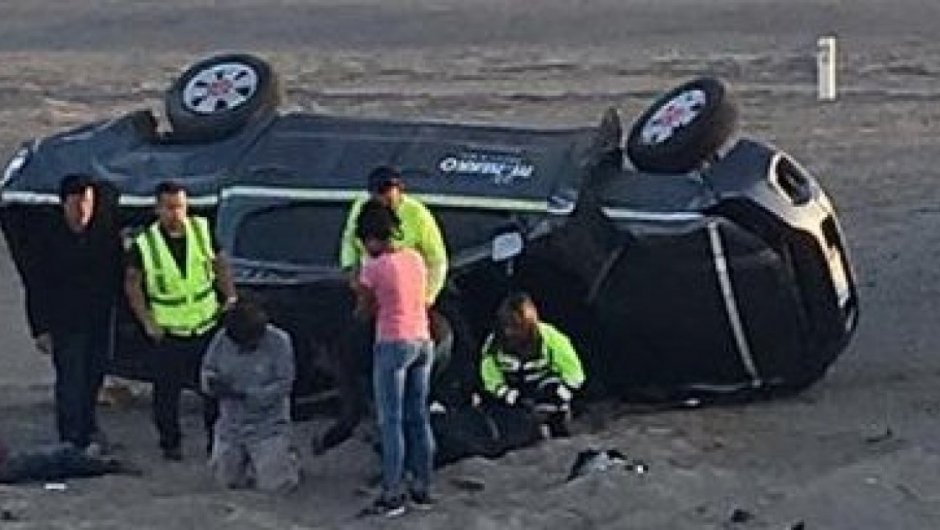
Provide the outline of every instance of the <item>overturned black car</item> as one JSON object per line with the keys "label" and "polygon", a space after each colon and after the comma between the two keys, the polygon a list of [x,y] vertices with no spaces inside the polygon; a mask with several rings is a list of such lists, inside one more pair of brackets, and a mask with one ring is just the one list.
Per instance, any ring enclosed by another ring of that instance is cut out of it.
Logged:
{"label": "overturned black car", "polygon": [[[292,333],[297,349],[297,396],[330,389],[330,361],[345,341],[352,300],[337,264],[340,232],[350,202],[364,192],[364,176],[377,165],[392,164],[402,169],[408,192],[424,201],[439,219],[451,257],[449,280],[439,304],[450,325],[453,359],[447,380],[453,393],[465,395],[476,383],[476,355],[499,299],[510,290],[526,289],[537,299],[544,317],[569,332],[583,356],[591,395],[630,397],[653,391],[658,395],[769,392],[800,389],[817,380],[846,346],[857,324],[858,298],[846,247],[833,207],[816,180],[786,153],[759,141],[734,137],[737,110],[725,84],[710,78],[695,79],[667,93],[636,121],[625,141],[627,157],[595,150],[595,128],[546,129],[352,118],[302,113],[278,114],[278,80],[269,65],[253,56],[235,54],[212,57],[189,68],[167,92],[167,115],[172,131],[161,132],[149,111],[137,112],[22,144],[2,174],[2,229],[24,281],[28,281],[32,250],[55,211],[57,184],[63,175],[82,171],[112,182],[120,192],[120,221],[131,228],[150,220],[153,186],[167,177],[181,181],[189,188],[192,206],[215,220],[217,235],[233,262],[240,288],[262,291],[277,322]],[[119,313],[113,371],[145,378],[139,358],[146,341],[124,309]]]}

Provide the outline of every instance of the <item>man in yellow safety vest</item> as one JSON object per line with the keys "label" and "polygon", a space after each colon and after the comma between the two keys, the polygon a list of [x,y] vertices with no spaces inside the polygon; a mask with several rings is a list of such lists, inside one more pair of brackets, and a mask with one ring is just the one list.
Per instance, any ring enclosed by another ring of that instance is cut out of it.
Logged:
{"label": "man in yellow safety vest", "polygon": [[[164,457],[169,460],[182,460],[179,402],[184,385],[197,390],[200,363],[219,320],[220,314],[238,300],[227,261],[215,242],[206,218],[188,215],[187,191],[180,184],[169,181],[159,184],[156,190],[156,210],[158,219],[135,238],[130,250],[125,278],[125,289],[131,309],[153,346],[150,357],[153,380],[153,413]],[[210,446],[212,426],[217,415],[215,402],[206,398],[204,404],[204,417]]]}

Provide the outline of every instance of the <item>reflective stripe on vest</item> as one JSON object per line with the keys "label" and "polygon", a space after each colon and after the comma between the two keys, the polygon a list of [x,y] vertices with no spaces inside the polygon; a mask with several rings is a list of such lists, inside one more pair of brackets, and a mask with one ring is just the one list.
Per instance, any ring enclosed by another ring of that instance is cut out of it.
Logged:
{"label": "reflective stripe on vest", "polygon": [[497,367],[503,374],[509,386],[531,385],[551,376],[551,351],[543,338],[539,345],[540,351],[538,356],[524,361],[512,354],[499,350],[493,353]]}
{"label": "reflective stripe on vest", "polygon": [[148,302],[156,323],[172,335],[185,336],[199,335],[213,327],[217,320],[220,308],[214,289],[215,274],[211,265],[215,255],[209,244],[210,236],[207,219],[199,217],[189,217],[185,222],[186,253],[184,266],[185,274],[181,271],[156,222],[135,239],[142,258]]}

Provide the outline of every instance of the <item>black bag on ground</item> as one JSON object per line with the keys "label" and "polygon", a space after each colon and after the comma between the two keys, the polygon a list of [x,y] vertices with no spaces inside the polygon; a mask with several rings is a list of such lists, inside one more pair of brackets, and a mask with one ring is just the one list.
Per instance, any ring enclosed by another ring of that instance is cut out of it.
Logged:
{"label": "black bag on ground", "polygon": [[444,413],[432,414],[431,423],[436,442],[435,466],[443,466],[471,456],[482,456],[488,458],[498,458],[508,451],[532,445],[540,439],[538,423],[532,413],[524,409],[503,406],[473,407],[469,406],[450,410]]}

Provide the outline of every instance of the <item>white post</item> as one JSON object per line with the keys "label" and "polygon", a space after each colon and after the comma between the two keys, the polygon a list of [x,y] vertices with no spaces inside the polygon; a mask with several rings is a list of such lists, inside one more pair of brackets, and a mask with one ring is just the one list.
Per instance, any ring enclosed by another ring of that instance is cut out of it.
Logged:
{"label": "white post", "polygon": [[833,36],[823,36],[818,39],[817,48],[817,57],[818,97],[819,101],[834,101],[837,96],[837,83],[836,79],[837,61],[837,55],[836,38]]}

